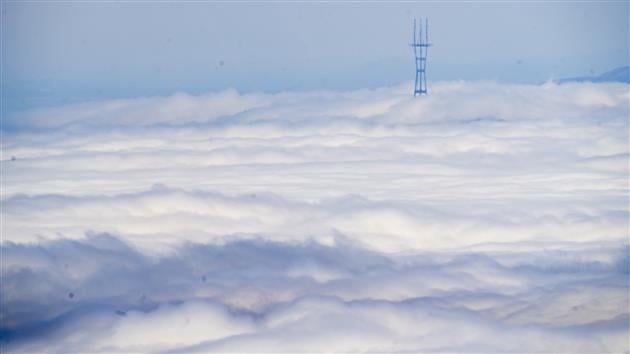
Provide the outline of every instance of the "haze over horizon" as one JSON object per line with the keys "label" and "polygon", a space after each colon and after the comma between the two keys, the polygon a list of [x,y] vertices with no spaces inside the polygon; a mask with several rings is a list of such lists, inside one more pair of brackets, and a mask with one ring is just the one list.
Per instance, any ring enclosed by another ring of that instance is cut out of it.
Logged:
{"label": "haze over horizon", "polygon": [[553,79],[598,74],[628,63],[628,2],[474,3],[309,3],[232,3],[194,2],[172,3],[122,2],[4,2],[2,7],[5,106],[11,110],[99,99],[172,95],[175,91],[196,94],[232,89],[243,93],[316,90],[348,90],[394,86],[413,79],[414,65],[410,48],[412,17],[428,17],[430,21],[430,41],[435,45],[429,50],[428,77],[430,82],[450,80],[493,80],[509,83],[538,83]]}

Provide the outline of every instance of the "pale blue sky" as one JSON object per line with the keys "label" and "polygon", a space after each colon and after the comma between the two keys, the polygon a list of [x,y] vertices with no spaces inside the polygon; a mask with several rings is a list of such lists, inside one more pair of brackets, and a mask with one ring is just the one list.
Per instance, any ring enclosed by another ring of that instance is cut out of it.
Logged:
{"label": "pale blue sky", "polygon": [[329,3],[305,3],[137,2],[3,2],[2,13],[5,98],[9,109],[77,101],[94,98],[163,95],[179,91],[196,93],[234,88],[242,92],[259,91],[367,88],[399,84],[414,78],[413,54],[408,46],[413,16],[429,17],[432,47],[429,53],[428,81],[458,79],[473,80],[486,79],[513,82],[540,82],[552,78],[600,73],[628,63],[628,2],[501,2]]}

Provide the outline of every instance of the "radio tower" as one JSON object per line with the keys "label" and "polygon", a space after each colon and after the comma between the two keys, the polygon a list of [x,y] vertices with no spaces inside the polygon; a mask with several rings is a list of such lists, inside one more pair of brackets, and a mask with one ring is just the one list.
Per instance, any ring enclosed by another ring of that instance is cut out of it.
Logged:
{"label": "radio tower", "polygon": [[415,57],[416,73],[415,79],[414,96],[427,94],[426,69],[427,54],[428,48],[432,45],[428,43],[428,19],[425,19],[425,24],[424,39],[423,41],[422,20],[420,18],[420,25],[418,31],[416,29],[416,20],[414,17],[414,24],[413,43],[409,45],[413,48]]}

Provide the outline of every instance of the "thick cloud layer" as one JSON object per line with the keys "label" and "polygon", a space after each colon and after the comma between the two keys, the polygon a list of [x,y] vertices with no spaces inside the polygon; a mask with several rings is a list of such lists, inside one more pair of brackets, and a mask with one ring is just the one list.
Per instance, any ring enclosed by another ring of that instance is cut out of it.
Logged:
{"label": "thick cloud layer", "polygon": [[[139,253],[110,235],[93,235],[82,241],[59,240],[37,245],[6,244],[5,323],[14,330],[7,335],[10,351],[153,351],[157,350],[210,351],[403,351],[577,351],[600,352],[624,350],[627,340],[627,303],[628,249],[617,245],[585,244],[543,244],[544,251],[504,251],[496,252],[418,253],[402,255],[386,255],[359,247],[340,238],[333,247],[315,243],[271,242],[260,239],[228,242],[220,245],[185,244],[167,256],[152,258]],[[452,331],[461,333],[452,339]]]}
{"label": "thick cloud layer", "polygon": [[453,82],[436,85],[430,96],[412,99],[403,87],[351,92],[324,92],[239,95],[232,91],[202,96],[177,95],[170,97],[95,102],[20,113],[7,117],[3,149],[2,347],[14,352],[232,352],[329,351],[600,352],[629,350],[628,136],[629,85],[577,83],[534,86]]}

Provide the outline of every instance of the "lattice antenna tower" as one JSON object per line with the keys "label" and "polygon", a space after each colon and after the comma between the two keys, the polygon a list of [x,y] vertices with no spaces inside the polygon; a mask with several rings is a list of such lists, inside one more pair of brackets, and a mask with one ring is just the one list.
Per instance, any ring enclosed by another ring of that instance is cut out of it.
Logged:
{"label": "lattice antenna tower", "polygon": [[424,23],[425,25],[424,36],[423,38],[422,19],[420,19],[418,28],[414,17],[413,25],[414,29],[413,34],[413,43],[410,44],[414,51],[416,71],[415,79],[414,96],[427,94],[426,67],[428,47],[432,46],[428,41],[428,19],[425,19]]}

